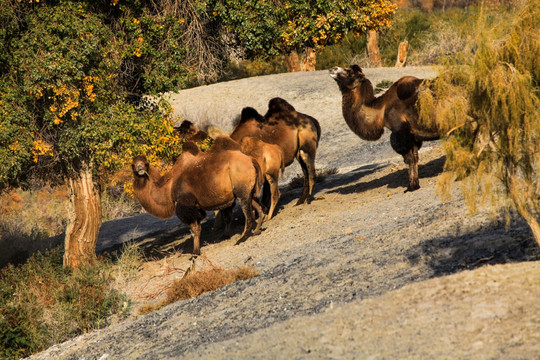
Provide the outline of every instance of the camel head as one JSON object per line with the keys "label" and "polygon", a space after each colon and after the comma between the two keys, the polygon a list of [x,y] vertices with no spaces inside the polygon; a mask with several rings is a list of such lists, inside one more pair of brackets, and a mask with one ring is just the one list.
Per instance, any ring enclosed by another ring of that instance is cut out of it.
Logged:
{"label": "camel head", "polygon": [[134,158],[132,164],[132,169],[133,173],[136,178],[138,177],[149,176],[149,169],[150,165],[148,161],[145,156],[139,155]]}
{"label": "camel head", "polygon": [[184,120],[179,126],[174,126],[174,130],[181,134],[182,135],[186,136],[187,135],[192,135],[196,134],[199,130],[192,122],[188,120]]}
{"label": "camel head", "polygon": [[330,76],[339,84],[340,88],[351,89],[355,88],[361,85],[364,81],[368,81],[359,65],[353,64],[350,68],[344,69],[340,67],[335,67],[329,70]]}

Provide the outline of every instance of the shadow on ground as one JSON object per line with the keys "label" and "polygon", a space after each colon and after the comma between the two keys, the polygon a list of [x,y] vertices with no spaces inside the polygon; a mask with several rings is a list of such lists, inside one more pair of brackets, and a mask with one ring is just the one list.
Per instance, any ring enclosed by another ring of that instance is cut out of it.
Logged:
{"label": "shadow on ground", "polygon": [[474,229],[462,235],[428,239],[411,248],[407,251],[406,256],[412,265],[422,262],[428,265],[433,271],[433,277],[449,275],[464,270],[471,270],[488,264],[492,265],[519,262],[540,260],[540,249],[535,241],[529,228],[522,219],[515,218],[507,228],[505,220],[494,220],[478,229]]}

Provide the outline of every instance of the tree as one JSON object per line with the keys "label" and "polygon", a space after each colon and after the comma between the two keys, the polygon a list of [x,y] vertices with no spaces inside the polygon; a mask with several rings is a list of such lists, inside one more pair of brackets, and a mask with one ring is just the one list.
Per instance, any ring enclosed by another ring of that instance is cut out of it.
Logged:
{"label": "tree", "polygon": [[349,32],[364,33],[390,24],[390,18],[397,7],[388,0],[339,0],[335,1],[317,0],[303,0],[299,1],[285,0],[210,0],[208,4],[209,10],[217,20],[222,23],[227,30],[235,35],[239,44],[245,48],[248,56],[260,56],[265,57],[284,54],[291,64],[297,63],[291,59],[298,58],[298,54],[303,54],[314,69],[316,51],[323,47],[338,42]]}
{"label": "tree", "polygon": [[426,92],[420,97],[419,108],[424,119],[435,119],[442,130],[450,135],[444,144],[447,156],[444,173],[441,180],[443,190],[453,178],[462,179],[464,194],[470,209],[474,211],[478,198],[489,199],[496,204],[502,199],[506,210],[514,209],[529,225],[536,241],[540,245],[540,35],[540,9],[535,0],[521,2],[512,20],[499,26],[479,26],[478,37],[472,53],[462,58],[470,60],[463,66],[452,66],[439,76],[433,86],[433,93]]}
{"label": "tree", "polygon": [[179,139],[173,134],[171,110],[166,103],[142,102],[141,94],[152,94],[181,87],[189,81],[196,72],[183,66],[186,50],[182,43],[183,22],[169,14],[155,11],[154,2],[132,2],[125,4],[116,1],[60,1],[25,2],[0,0],[0,189],[26,185],[37,180],[53,183],[67,183],[70,194],[65,244],[64,265],[71,267],[94,261],[97,236],[101,223],[100,187],[107,175],[129,162],[133,155],[145,154],[154,160],[161,158],[173,159],[180,154]]}

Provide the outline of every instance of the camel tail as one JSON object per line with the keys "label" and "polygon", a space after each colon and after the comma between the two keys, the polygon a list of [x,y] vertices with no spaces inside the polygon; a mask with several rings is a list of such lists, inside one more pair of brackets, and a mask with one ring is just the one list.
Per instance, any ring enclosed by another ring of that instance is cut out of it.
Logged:
{"label": "camel tail", "polygon": [[316,118],[310,117],[313,124],[315,125],[317,133],[317,143],[320,139],[321,137],[321,128],[320,124]]}
{"label": "camel tail", "polygon": [[283,152],[280,154],[282,155],[281,158],[281,179],[282,181],[284,177],[284,173],[285,165]]}
{"label": "camel tail", "polygon": [[260,197],[265,179],[262,170],[257,161],[253,158],[252,157],[252,161],[254,168],[255,166],[256,174],[256,178],[257,176],[254,192],[254,196],[256,197]]}

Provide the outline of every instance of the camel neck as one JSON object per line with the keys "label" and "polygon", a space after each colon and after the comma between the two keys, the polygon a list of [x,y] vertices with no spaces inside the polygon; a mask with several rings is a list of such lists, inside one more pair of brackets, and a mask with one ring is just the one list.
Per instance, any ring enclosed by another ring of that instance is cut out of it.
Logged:
{"label": "camel neck", "polygon": [[379,139],[384,132],[384,107],[373,106],[376,99],[373,90],[369,81],[365,81],[361,86],[351,90],[343,92],[342,105],[343,116],[350,129],[357,135],[363,139],[371,141]]}
{"label": "camel neck", "polygon": [[171,195],[171,185],[172,181],[171,177],[161,176],[156,168],[149,167],[148,178],[139,178],[134,181],[134,189],[135,195],[142,207],[149,213],[154,216],[165,219],[166,218],[170,218],[174,213],[175,207]]}

